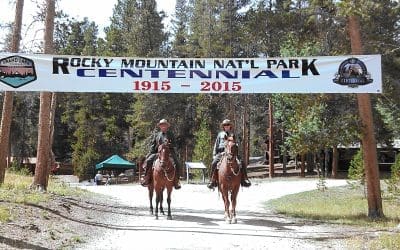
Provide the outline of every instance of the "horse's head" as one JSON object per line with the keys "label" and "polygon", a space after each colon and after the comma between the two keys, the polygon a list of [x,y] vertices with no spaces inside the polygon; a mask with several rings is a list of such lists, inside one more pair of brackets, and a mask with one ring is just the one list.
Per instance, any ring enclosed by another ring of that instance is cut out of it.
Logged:
{"label": "horse's head", "polygon": [[162,163],[168,160],[170,156],[170,141],[166,140],[163,143],[158,146],[158,155],[161,163]]}
{"label": "horse's head", "polygon": [[225,137],[225,150],[224,152],[226,153],[228,160],[232,160],[236,158],[238,154],[238,147],[236,143],[236,141],[234,135],[228,135],[226,136]]}

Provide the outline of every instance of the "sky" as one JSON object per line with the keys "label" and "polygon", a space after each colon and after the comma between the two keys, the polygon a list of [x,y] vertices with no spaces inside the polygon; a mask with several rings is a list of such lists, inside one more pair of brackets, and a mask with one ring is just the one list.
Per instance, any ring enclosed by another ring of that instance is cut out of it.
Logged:
{"label": "sky", "polygon": [[[60,9],[70,16],[74,17],[78,20],[82,20],[86,16],[90,21],[94,21],[98,25],[100,37],[105,35],[102,34],[103,28],[109,25],[114,6],[118,0],[59,0],[56,9]],[[28,24],[32,23],[33,17],[37,11],[36,5],[30,0],[24,0],[24,6],[23,19],[22,36],[23,40],[21,46],[24,51],[34,48],[43,38],[43,28],[42,24],[30,28]],[[0,24],[13,22],[15,17],[15,7],[14,0],[0,0]],[[159,11],[164,10],[169,17],[165,20],[165,26],[169,26],[169,21],[174,13],[176,0],[157,0],[157,7]],[[0,28],[0,50],[3,50],[3,42],[5,30]],[[44,2],[44,0],[39,0],[39,2]]]}

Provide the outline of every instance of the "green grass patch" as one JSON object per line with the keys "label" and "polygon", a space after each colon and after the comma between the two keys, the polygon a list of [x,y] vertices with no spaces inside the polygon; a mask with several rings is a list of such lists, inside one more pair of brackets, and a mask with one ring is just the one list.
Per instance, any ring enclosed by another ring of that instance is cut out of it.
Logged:
{"label": "green grass patch", "polygon": [[370,248],[368,249],[377,249],[375,250],[382,249],[400,249],[400,234],[396,233],[398,234],[385,234],[381,235],[378,239],[374,240],[369,244]]}
{"label": "green grass patch", "polygon": [[38,204],[41,202],[46,202],[51,197],[49,196],[53,194],[61,196],[82,196],[88,193],[87,191],[77,188],[72,188],[65,184],[57,181],[50,176],[48,188],[46,193],[42,193],[30,188],[33,181],[33,177],[31,176],[13,172],[6,172],[5,178],[5,182],[0,187],[0,199],[8,202],[17,203],[31,203]]}
{"label": "green grass patch", "polygon": [[[375,228],[383,230],[391,230],[400,224],[400,203],[394,200],[384,199],[382,201],[385,218],[377,220],[372,220],[367,216],[368,210],[368,205],[362,189],[350,189],[347,187],[338,187],[334,188],[330,188],[324,192],[316,190],[286,196],[266,202],[266,206],[278,213],[289,216],[315,220],[338,224],[344,224],[356,226],[364,226],[370,228]],[[347,242],[352,249],[365,249],[365,245],[369,249],[400,249],[400,234],[385,233],[374,239],[353,238]]]}
{"label": "green grass patch", "polygon": [[10,214],[10,210],[6,207],[0,205],[0,223],[3,223],[9,221],[11,217]]}
{"label": "green grass patch", "polygon": [[329,189],[324,192],[318,191],[311,191],[290,195],[268,202],[268,205],[274,209],[277,213],[284,214],[290,216],[318,220],[327,220],[342,223],[349,223],[353,221],[367,220],[367,216],[365,216],[365,202],[359,192],[343,188],[338,188],[336,189]]}
{"label": "green grass patch", "polygon": [[89,194],[89,192],[83,189],[76,187],[71,187],[63,182],[59,182],[59,181],[51,177],[50,178],[48,188],[48,192],[54,194],[61,196],[84,196],[88,194]]}
{"label": "green grass patch", "polygon": [[290,216],[318,220],[328,221],[332,223],[349,224],[351,225],[387,227],[396,226],[400,221],[400,203],[389,200],[383,200],[383,206],[385,218],[378,221],[369,219],[367,215],[368,208],[367,201],[364,196],[362,190],[358,189],[350,189],[346,187],[331,188],[323,192],[316,190],[290,195],[277,199],[268,202],[267,205],[278,213]]}
{"label": "green grass patch", "polygon": [[37,204],[40,202],[45,202],[48,198],[48,194],[42,194],[30,189],[31,184],[34,177],[19,174],[6,172],[5,178],[5,182],[1,185],[0,190],[0,200],[4,200],[9,202],[20,203],[26,203],[28,202]]}
{"label": "green grass patch", "polygon": [[354,238],[351,239],[346,242],[347,244],[348,249],[358,249],[379,250],[385,249],[388,250],[396,250],[400,249],[400,234],[398,233],[394,233],[390,234],[388,233],[384,233],[374,239],[371,239],[368,237],[363,236]]}

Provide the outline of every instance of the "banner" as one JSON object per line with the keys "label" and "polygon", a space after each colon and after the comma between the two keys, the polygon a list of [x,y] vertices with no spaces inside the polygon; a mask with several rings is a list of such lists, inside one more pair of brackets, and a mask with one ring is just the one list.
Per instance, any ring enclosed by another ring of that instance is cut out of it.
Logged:
{"label": "banner", "polygon": [[8,54],[0,53],[0,91],[39,91],[62,92],[109,92],[132,93],[378,93],[382,92],[381,55],[372,55],[274,58],[152,58],[106,57],[50,55]]}

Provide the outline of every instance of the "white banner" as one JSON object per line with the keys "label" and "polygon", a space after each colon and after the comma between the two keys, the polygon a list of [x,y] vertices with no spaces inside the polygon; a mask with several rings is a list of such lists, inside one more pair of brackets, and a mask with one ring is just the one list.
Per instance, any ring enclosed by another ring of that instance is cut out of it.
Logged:
{"label": "white banner", "polygon": [[141,93],[378,93],[382,93],[381,55],[359,55],[311,57],[265,58],[152,58],[106,57],[49,55],[5,54],[0,52],[0,90],[7,91],[39,91],[62,92],[118,92]]}

